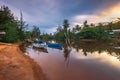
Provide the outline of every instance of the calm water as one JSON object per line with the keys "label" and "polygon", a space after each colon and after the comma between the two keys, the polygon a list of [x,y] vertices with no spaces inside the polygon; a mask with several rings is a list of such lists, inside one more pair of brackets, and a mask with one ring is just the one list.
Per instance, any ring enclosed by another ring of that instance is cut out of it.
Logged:
{"label": "calm water", "polygon": [[114,49],[111,47],[106,46],[103,44],[94,44],[82,43],[81,45],[79,44],[73,44],[72,46],[74,47],[70,51],[68,47],[64,45],[64,49],[62,50],[55,49],[49,48],[47,48],[47,53],[45,50],[43,51],[35,49],[30,48],[32,47],[27,48],[26,53],[26,55],[28,55],[32,58],[40,65],[43,70],[43,71],[47,76],[49,80],[120,80],[120,65],[119,56],[120,50],[118,49]]}

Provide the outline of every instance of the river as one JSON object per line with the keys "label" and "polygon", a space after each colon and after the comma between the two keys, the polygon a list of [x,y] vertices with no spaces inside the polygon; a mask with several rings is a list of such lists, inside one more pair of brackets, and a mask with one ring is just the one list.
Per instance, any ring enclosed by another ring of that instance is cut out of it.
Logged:
{"label": "river", "polygon": [[48,79],[49,80],[120,80],[120,61],[119,56],[120,50],[118,49],[113,48],[109,46],[109,47],[104,44],[97,44],[89,43],[91,44],[85,43],[84,43],[80,45],[76,44],[71,45],[73,46],[70,50],[68,47],[64,46],[65,47],[61,50],[52,48],[47,48],[47,52],[41,50],[33,49],[32,47],[28,47],[26,50],[26,55],[30,56],[32,58],[40,65]]}

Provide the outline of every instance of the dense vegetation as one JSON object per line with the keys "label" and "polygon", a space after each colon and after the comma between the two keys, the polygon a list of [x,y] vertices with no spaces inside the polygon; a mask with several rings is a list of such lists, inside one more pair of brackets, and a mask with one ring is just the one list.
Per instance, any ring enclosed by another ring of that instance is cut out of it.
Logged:
{"label": "dense vegetation", "polygon": [[69,38],[70,41],[77,40],[77,41],[83,39],[88,39],[101,40],[106,41],[104,40],[109,40],[111,39],[111,35],[108,33],[112,32],[113,29],[120,29],[120,21],[119,17],[116,21],[105,23],[93,24],[88,25],[87,20],[84,22],[82,26],[76,25],[75,27],[71,28],[70,27],[69,21],[65,19],[63,22],[63,25],[58,27],[55,33],[51,34],[50,32],[50,34],[46,33],[41,33],[40,29],[38,28],[40,27],[34,26],[33,25],[33,29],[30,31],[28,31],[24,30],[28,27],[23,20],[23,17],[22,12],[20,12],[21,16],[20,15],[20,20],[16,19],[15,18],[10,9],[6,6],[2,6],[0,9],[0,32],[4,32],[7,34],[0,34],[0,41],[7,42],[13,42],[24,41],[26,39],[33,39],[33,40],[37,38],[46,41],[54,40],[59,41],[64,41],[64,40]]}
{"label": "dense vegetation", "polygon": [[[119,18],[115,21],[110,22],[95,24],[91,24],[89,25],[87,24],[87,20],[84,22],[82,26],[77,25],[71,29],[70,30],[69,25],[68,21],[69,20],[64,20],[63,26],[62,27],[58,27],[58,28],[54,35],[56,40],[58,41],[59,40],[63,40],[67,38],[68,37],[72,42],[72,40],[76,41],[77,39],[77,41],[83,39],[91,39],[103,41],[112,40],[110,39],[114,38],[114,34],[111,35],[110,33],[114,31],[111,30],[120,29],[120,20]],[[67,37],[64,35],[67,34]],[[67,21],[67,23],[65,22]]]}
{"label": "dense vegetation", "polygon": [[24,40],[25,37],[24,36],[25,30],[24,32],[25,24],[22,20],[22,16],[21,15],[21,20],[19,20],[15,19],[13,15],[9,9],[8,7],[4,6],[3,5],[0,9],[0,32],[4,32],[7,34],[3,35],[1,33],[0,37],[0,41],[7,42],[15,42]]}
{"label": "dense vegetation", "polygon": [[[72,41],[73,40],[88,39],[103,40],[110,40],[111,37],[109,33],[110,31],[106,25],[104,26],[100,24],[96,26],[90,25],[87,24],[87,21],[86,21],[82,24],[85,26],[81,27],[78,25],[77,24],[74,28],[70,29],[69,30],[69,26],[68,23],[69,25],[68,20],[66,24],[65,20],[64,22],[63,25],[64,23],[63,27],[58,27],[58,28],[54,35],[56,40],[58,41],[59,40],[63,40],[67,38],[68,38]],[[68,26],[66,30],[65,26]]]}

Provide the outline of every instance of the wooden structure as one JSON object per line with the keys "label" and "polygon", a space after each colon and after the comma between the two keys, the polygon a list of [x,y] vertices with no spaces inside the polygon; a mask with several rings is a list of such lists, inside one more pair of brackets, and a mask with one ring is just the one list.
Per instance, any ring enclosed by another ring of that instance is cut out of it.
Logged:
{"label": "wooden structure", "polygon": [[116,38],[120,38],[120,29],[115,29],[117,30],[112,30],[114,33],[114,37]]}
{"label": "wooden structure", "polygon": [[2,35],[6,34],[6,32],[0,32],[0,35]]}

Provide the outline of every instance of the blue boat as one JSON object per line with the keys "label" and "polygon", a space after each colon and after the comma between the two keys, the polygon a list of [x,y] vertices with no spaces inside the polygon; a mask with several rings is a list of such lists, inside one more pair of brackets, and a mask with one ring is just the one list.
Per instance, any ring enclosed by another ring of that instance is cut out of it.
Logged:
{"label": "blue boat", "polygon": [[62,43],[52,43],[46,42],[47,46],[53,48],[61,49],[62,47]]}
{"label": "blue boat", "polygon": [[35,40],[34,43],[39,43],[40,44],[44,42],[41,40]]}

